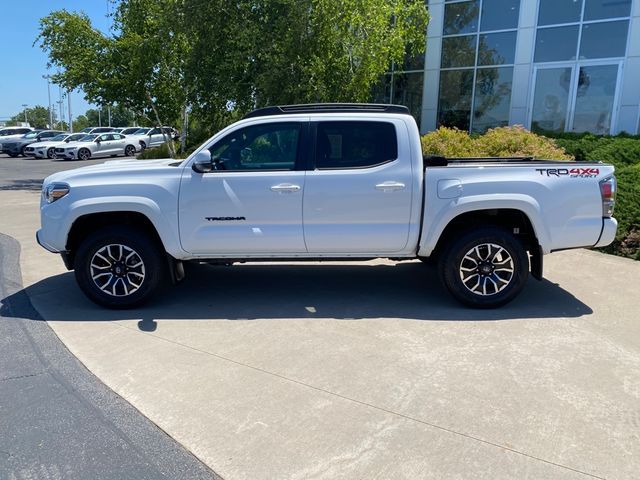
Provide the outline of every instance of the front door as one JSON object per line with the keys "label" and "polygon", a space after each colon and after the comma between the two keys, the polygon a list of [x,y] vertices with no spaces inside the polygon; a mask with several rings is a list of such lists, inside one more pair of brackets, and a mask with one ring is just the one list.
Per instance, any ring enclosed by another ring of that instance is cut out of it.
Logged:
{"label": "front door", "polygon": [[310,253],[361,254],[381,254],[398,252],[404,249],[408,240],[411,213],[413,177],[409,137],[405,124],[400,120],[372,121],[324,121],[314,124],[316,132],[315,162],[313,170],[307,173],[304,202],[304,228],[306,245]]}
{"label": "front door", "polygon": [[182,175],[179,204],[180,234],[182,246],[188,252],[198,255],[248,255],[293,254],[306,252],[302,226],[302,204],[305,179],[302,156],[299,151],[308,127],[307,122],[274,122],[238,128],[209,147],[215,171],[203,174],[187,168]]}

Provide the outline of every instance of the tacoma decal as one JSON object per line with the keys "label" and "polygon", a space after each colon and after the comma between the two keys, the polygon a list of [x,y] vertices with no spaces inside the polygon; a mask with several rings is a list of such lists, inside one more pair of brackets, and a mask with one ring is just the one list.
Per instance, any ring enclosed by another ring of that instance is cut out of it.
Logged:
{"label": "tacoma decal", "polygon": [[241,216],[237,217],[206,217],[204,218],[208,221],[245,221],[247,217]]}
{"label": "tacoma decal", "polygon": [[579,168],[548,168],[535,169],[542,176],[553,177],[568,176],[571,178],[595,178],[600,172],[598,168],[587,168],[581,167]]}

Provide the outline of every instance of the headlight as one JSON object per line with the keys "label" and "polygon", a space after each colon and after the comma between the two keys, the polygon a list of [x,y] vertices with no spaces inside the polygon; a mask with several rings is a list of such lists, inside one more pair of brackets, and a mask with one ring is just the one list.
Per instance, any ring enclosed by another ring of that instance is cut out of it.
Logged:
{"label": "headlight", "polygon": [[43,190],[43,195],[46,202],[50,204],[63,197],[69,193],[70,189],[69,185],[65,183],[53,182],[55,183],[48,184]]}

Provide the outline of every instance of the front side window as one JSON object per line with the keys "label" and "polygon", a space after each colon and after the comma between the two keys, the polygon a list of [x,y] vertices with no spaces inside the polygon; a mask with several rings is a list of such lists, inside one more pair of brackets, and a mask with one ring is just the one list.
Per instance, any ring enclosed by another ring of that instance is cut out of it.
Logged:
{"label": "front side window", "polygon": [[396,131],[393,124],[385,122],[345,121],[341,122],[319,122],[317,129],[316,154],[316,169],[367,168],[395,160],[398,155]]}
{"label": "front side window", "polygon": [[290,123],[271,123],[246,127],[231,133],[210,148],[213,165],[215,170],[228,171],[282,170],[294,170],[296,162],[302,123]]}

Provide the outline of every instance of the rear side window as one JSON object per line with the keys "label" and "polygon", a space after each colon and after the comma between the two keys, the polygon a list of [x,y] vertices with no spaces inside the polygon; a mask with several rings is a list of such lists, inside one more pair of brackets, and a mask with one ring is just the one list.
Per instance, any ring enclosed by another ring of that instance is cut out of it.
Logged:
{"label": "rear side window", "polygon": [[316,169],[367,168],[392,161],[397,158],[397,138],[394,124],[384,122],[354,121],[340,121],[338,122],[319,122],[317,129],[316,158]]}

